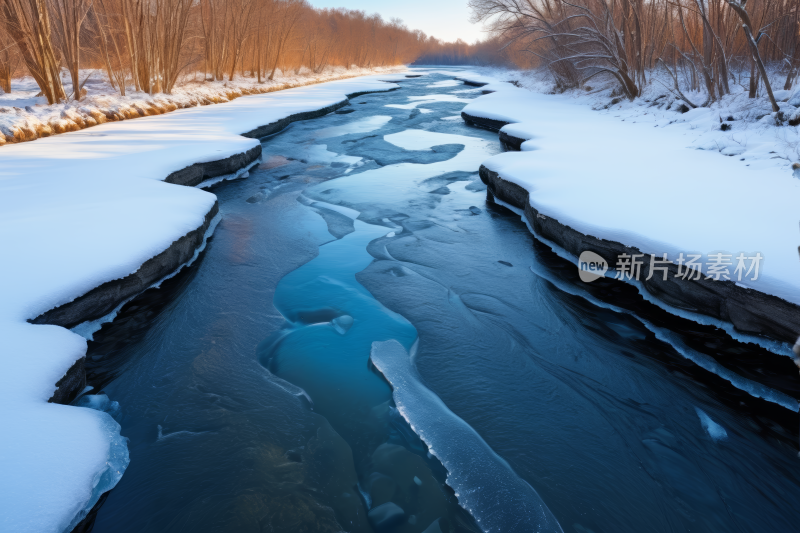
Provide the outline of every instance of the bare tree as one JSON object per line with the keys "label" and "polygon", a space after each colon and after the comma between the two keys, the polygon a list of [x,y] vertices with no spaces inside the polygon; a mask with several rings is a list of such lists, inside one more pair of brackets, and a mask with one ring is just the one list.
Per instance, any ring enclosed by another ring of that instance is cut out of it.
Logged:
{"label": "bare tree", "polygon": [[249,73],[261,82],[274,79],[278,70],[299,72],[304,67],[319,73],[329,65],[370,66],[406,63],[417,57],[428,44],[396,20],[385,22],[379,16],[343,9],[315,9],[304,0],[0,0],[0,87],[8,90],[17,60],[21,61],[51,103],[67,99],[59,75],[60,66],[67,67],[72,81],[72,97],[81,99],[81,84],[86,82],[85,68],[103,68],[113,86],[124,96],[129,87],[152,94],[172,91],[182,73],[196,65],[213,80],[232,80],[237,73]]}
{"label": "bare tree", "polygon": [[61,53],[62,60],[70,74],[72,85],[72,96],[75,100],[79,100],[82,87],[80,80],[80,72],[81,36],[83,25],[91,7],[91,0],[49,0],[51,8],[55,14],[53,18],[53,26],[58,48]]}
{"label": "bare tree", "polygon": [[243,51],[243,44],[250,34],[250,23],[251,17],[255,4],[255,0],[230,0],[226,3],[231,11],[230,18],[231,22],[228,34],[230,39],[231,63],[228,79],[233,80],[234,74],[237,67]]}
{"label": "bare tree", "polygon": [[300,19],[306,4],[304,0],[277,0],[276,5],[276,16],[279,20],[279,24],[276,30],[276,44],[277,48],[274,56],[273,65],[268,80],[273,80],[279,62],[281,58],[281,54],[288,40],[295,25]]}
{"label": "bare tree", "polygon": [[[11,80],[19,61],[19,55],[16,50],[13,41],[4,30],[0,32],[0,90],[7,93],[11,92]],[[2,30],[3,25],[0,21],[0,30]]]}
{"label": "bare tree", "polygon": [[731,8],[739,17],[742,23],[742,28],[746,37],[752,56],[753,61],[758,69],[768,94],[772,106],[773,112],[779,112],[780,109],[775,99],[768,76],[765,69],[761,56],[759,52],[758,43],[765,34],[761,27],[754,38],[752,31],[753,26],[749,15],[745,8],[746,0],[728,0],[728,4]]}
{"label": "bare tree", "polygon": [[0,0],[0,7],[3,15],[2,19],[5,29],[14,41],[21,56],[31,76],[35,79],[43,94],[51,104],[65,99],[66,97],[59,75],[58,63],[51,40],[50,13],[45,0]]}
{"label": "bare tree", "polygon": [[525,43],[523,50],[540,58],[563,86],[579,85],[600,74],[608,74],[617,80],[623,93],[631,99],[639,95],[641,86],[645,81],[645,51],[642,22],[642,2],[633,0],[563,0],[557,1],[543,0],[540,4],[527,0],[470,0],[469,4],[475,15],[474,20],[487,20],[494,17],[494,30],[514,41]]}
{"label": "bare tree", "polygon": [[99,36],[98,40],[111,84],[116,84],[118,90],[123,97],[126,93],[126,82],[128,69],[126,61],[125,46],[126,41],[125,24],[120,10],[116,10],[109,6],[109,3],[116,7],[115,0],[97,0],[93,7]]}

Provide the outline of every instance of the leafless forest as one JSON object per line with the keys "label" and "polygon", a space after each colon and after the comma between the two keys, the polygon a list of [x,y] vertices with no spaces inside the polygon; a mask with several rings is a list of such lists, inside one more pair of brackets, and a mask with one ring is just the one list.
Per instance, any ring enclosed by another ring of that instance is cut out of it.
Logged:
{"label": "leafless forest", "polygon": [[[33,77],[50,103],[81,98],[81,86],[85,81],[85,69],[103,69],[121,95],[130,87],[149,93],[169,93],[183,72],[203,72],[208,80],[229,80],[236,76],[249,77],[259,82],[272,79],[277,71],[290,72],[305,67],[317,73],[329,66],[360,67],[387,66],[412,62],[427,48],[440,43],[421,32],[409,30],[398,20],[385,21],[379,16],[343,9],[315,9],[303,0],[0,0],[0,88],[9,92],[11,77],[25,75]],[[66,91],[59,75],[62,69],[68,69],[72,82]]]}
{"label": "leafless forest", "polygon": [[443,42],[431,37],[427,39],[416,63],[431,65],[471,65],[494,66],[515,66],[512,60],[513,50],[506,47],[507,40],[502,34],[496,35],[489,35],[484,40],[471,44],[459,39],[454,42]]}
{"label": "leafless forest", "polygon": [[[634,99],[657,71],[667,74],[673,90],[692,107],[704,106],[731,93],[731,83],[744,84],[751,97],[765,92],[778,112],[773,91],[792,88],[800,67],[798,0],[468,0],[475,21],[485,23],[489,31],[487,39],[475,44],[442,42],[406,27],[401,21],[344,9],[315,9],[302,0],[0,0],[0,89],[9,91],[12,76],[32,75],[50,103],[81,98],[82,68],[102,69],[122,96],[128,88],[152,93],[170,93],[182,72],[203,72],[208,80],[229,80],[238,75],[260,82],[274,78],[276,72],[298,71],[302,66],[318,73],[328,66],[373,67],[418,62],[429,64],[512,64],[522,68],[546,67],[560,88],[583,87],[596,75],[616,78],[621,94]],[[58,73],[69,70],[72,83],[65,88]]]}
{"label": "leafless forest", "polygon": [[674,86],[670,88],[692,107],[704,106],[729,94],[733,83],[743,84],[752,99],[762,89],[768,96],[774,111],[780,111],[772,92],[779,88],[790,89],[796,80],[800,61],[798,0],[469,0],[474,20],[487,22],[495,39],[500,40],[508,58],[521,67],[543,66],[550,70],[560,88],[581,87],[597,75],[611,76],[618,81],[620,93],[632,99],[639,95],[651,76],[658,72],[666,73]]}

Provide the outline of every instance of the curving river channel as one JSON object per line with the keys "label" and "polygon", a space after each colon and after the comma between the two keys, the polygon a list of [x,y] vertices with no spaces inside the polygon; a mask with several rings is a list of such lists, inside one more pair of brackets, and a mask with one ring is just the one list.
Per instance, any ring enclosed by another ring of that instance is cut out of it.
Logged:
{"label": "curving river channel", "polygon": [[719,331],[677,319],[642,301],[633,289],[603,280],[590,288],[579,281],[575,267],[534,239],[518,215],[490,201],[477,173],[480,162],[501,150],[496,134],[466,126],[458,113],[481,92],[438,72],[403,82],[399,91],[355,97],[348,106],[317,120],[296,123],[263,141],[264,159],[246,178],[215,185],[223,218],[198,263],[127,305],[115,321],[96,333],[87,360],[90,384],[116,402],[108,404],[129,440],[131,463],[122,479],[83,528],[97,532],[508,532],[635,533],[646,532],[791,532],[800,521],[796,412],[746,393],[738,378],[797,396],[792,361],[734,341]]}

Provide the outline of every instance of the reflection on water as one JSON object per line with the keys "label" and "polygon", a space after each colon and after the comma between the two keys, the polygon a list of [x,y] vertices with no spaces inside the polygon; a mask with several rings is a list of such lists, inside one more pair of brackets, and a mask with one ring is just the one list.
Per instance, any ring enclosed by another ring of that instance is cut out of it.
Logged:
{"label": "reflection on water", "polygon": [[[443,482],[448,477],[475,516],[523,517],[515,502],[526,490],[503,495],[494,482],[508,474],[533,488],[566,532],[793,531],[800,518],[795,413],[751,396],[682,356],[634,317],[638,315],[733,372],[793,395],[795,385],[782,365],[759,348],[739,344],[717,330],[672,317],[642,301],[633,288],[601,280],[588,286],[579,283],[576,269],[533,238],[517,216],[490,202],[476,172],[481,161],[499,149],[496,134],[466,127],[457,117],[462,106],[480,91],[463,91],[440,75],[404,82],[401,91],[355,98],[350,112],[295,124],[264,142],[264,161],[247,179],[216,186],[223,219],[201,260],[188,271],[131,303],[117,320],[96,334],[87,362],[91,384],[120,404],[122,433],[130,439],[131,465],[96,516],[96,532],[285,532],[352,531],[443,532],[489,530],[495,521],[474,522],[457,504],[455,492]],[[369,361],[371,344],[392,339],[403,347],[399,376],[423,388],[395,404],[390,386]],[[451,410],[499,461],[493,465],[471,460],[456,430],[437,433],[433,454],[415,433],[450,427],[456,418],[436,419]],[[418,341],[413,367],[404,353]],[[526,530],[521,521],[502,530]],[[440,398],[444,411],[430,410]]]}

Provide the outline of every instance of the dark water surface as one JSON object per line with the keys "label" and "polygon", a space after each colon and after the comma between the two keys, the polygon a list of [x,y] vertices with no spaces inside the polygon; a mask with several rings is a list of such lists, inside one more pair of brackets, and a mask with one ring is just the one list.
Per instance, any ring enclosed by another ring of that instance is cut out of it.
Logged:
{"label": "dark water surface", "polygon": [[[796,413],[750,395],[684,357],[673,345],[713,358],[724,370],[797,396],[792,361],[734,341],[717,330],[675,318],[642,301],[634,289],[604,280],[590,286],[580,283],[575,267],[535,240],[517,215],[489,201],[476,172],[481,161],[500,150],[496,134],[464,126],[458,112],[481,91],[442,82],[451,78],[436,74],[403,82],[400,91],[358,97],[339,113],[296,124],[263,141],[264,161],[248,178],[215,185],[223,218],[200,261],[156,290],[147,291],[94,337],[87,362],[90,383],[121,405],[122,434],[130,439],[131,465],[96,515],[94,532],[398,532],[559,531],[579,533],[664,532],[793,532],[800,523],[800,484]],[[410,384],[396,406],[388,381],[369,361],[372,343],[398,340],[390,382]]]}

